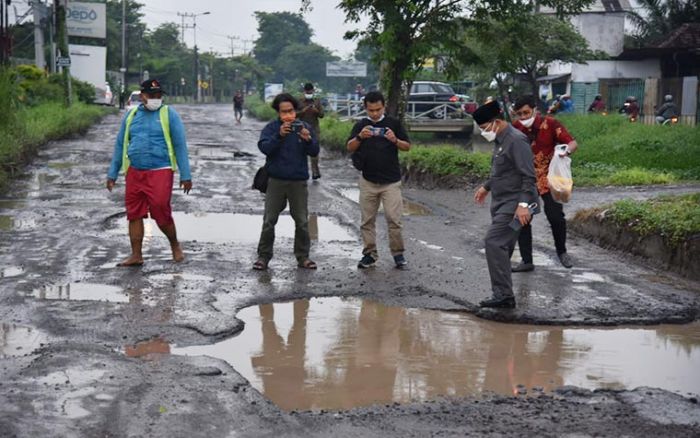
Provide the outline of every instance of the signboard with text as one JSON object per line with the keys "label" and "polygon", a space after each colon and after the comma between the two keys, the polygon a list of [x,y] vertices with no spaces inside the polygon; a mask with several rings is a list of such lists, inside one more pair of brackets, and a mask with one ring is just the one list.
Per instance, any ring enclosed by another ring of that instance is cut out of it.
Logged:
{"label": "signboard with text", "polygon": [[336,62],[326,62],[326,77],[367,77],[367,64],[363,62],[338,61]]}
{"label": "signboard with text", "polygon": [[66,23],[69,36],[75,36],[106,39],[106,4],[102,3],[92,3],[68,1],[66,11]]}

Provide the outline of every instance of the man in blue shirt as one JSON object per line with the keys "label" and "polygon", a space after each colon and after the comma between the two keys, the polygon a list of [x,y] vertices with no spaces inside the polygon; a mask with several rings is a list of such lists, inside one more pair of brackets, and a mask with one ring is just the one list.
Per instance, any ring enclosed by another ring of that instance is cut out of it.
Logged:
{"label": "man in blue shirt", "polygon": [[278,113],[279,118],[268,123],[262,130],[258,144],[260,151],[266,155],[266,165],[269,178],[265,198],[265,208],[262,229],[258,247],[258,258],[252,268],[258,270],[266,270],[273,255],[273,247],[275,235],[275,226],[281,213],[289,202],[290,214],[295,222],[294,253],[299,267],[307,269],[316,269],[316,263],[309,259],[310,241],[308,226],[308,194],[307,181],[309,177],[307,156],[316,157],[319,153],[318,141],[309,124],[296,119],[296,111],[299,105],[297,100],[288,93],[282,93],[275,97],[272,106]]}
{"label": "man in blue shirt", "polygon": [[141,104],[127,113],[122,122],[108,174],[106,188],[111,192],[114,187],[120,170],[126,174],[125,201],[131,246],[131,255],[117,266],[139,266],[143,264],[142,245],[144,234],[144,220],[149,214],[169,240],[174,262],[181,262],[185,257],[178,241],[170,203],[172,192],[174,171],[179,168],[180,174],[180,185],[185,193],[189,193],[192,187],[192,183],[184,127],[178,114],[174,109],[162,104],[163,91],[159,82],[155,78],[141,83]]}

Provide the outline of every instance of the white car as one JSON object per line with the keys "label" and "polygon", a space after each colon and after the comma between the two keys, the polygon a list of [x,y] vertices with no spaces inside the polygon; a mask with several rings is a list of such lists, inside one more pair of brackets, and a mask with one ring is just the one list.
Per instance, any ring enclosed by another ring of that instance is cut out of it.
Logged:
{"label": "white car", "polygon": [[127,102],[126,103],[125,107],[126,111],[128,111],[138,106],[141,102],[140,95],[140,91],[133,91],[130,95]]}
{"label": "white car", "polygon": [[95,87],[95,96],[94,103],[104,105],[113,105],[114,103],[113,98],[113,94],[109,85],[106,82],[104,88]]}

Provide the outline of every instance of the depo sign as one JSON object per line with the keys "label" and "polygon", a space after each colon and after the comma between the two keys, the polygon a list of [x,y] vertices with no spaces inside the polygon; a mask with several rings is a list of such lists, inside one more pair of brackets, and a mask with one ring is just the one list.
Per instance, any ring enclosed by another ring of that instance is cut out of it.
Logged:
{"label": "depo sign", "polygon": [[106,4],[102,3],[93,3],[75,2],[69,1],[66,10],[66,22],[69,36],[76,36],[98,38],[106,39]]}

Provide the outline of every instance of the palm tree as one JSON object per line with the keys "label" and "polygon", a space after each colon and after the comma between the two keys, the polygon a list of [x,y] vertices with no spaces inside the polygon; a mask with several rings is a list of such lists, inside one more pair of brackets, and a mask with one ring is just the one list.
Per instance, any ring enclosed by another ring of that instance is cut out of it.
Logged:
{"label": "palm tree", "polygon": [[700,23],[700,3],[696,0],[637,0],[643,12],[638,12],[634,11],[630,13],[630,18],[635,26],[635,33],[631,35],[634,45],[640,47],[652,44],[670,33],[685,23]]}

